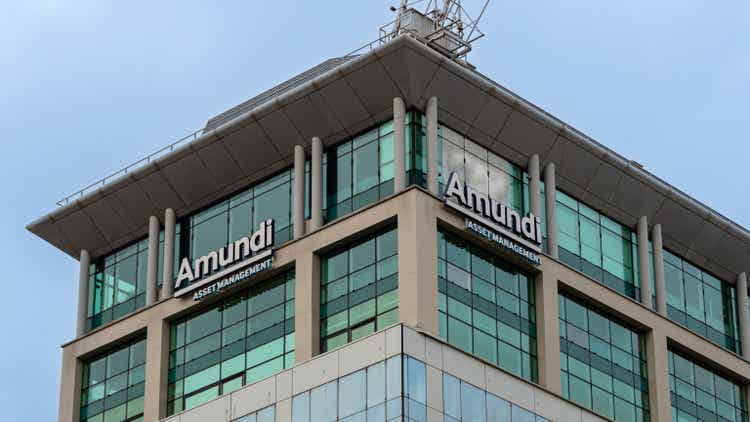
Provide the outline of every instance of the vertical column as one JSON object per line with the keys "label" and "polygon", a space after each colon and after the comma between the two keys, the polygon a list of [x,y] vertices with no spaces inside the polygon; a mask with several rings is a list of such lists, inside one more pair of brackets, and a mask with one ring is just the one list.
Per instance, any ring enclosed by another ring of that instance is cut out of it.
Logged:
{"label": "vertical column", "polygon": [[321,140],[317,137],[313,137],[312,142],[311,171],[311,230],[315,230],[321,227],[323,223],[322,207],[323,203],[322,168],[322,160],[323,148]]}
{"label": "vertical column", "polygon": [[398,277],[399,321],[405,324],[425,330],[436,336],[439,336],[438,319],[437,248],[437,208],[440,204],[418,191],[412,190],[399,206],[398,215]]}
{"label": "vertical column", "polygon": [[[560,373],[561,369],[560,364],[559,304],[558,299],[558,284],[553,270],[549,268],[542,268],[542,272],[536,276],[535,285],[535,295],[537,322],[538,372],[539,376],[539,383],[553,393],[562,394]],[[547,261],[543,261],[545,267]]]}
{"label": "vertical column", "polygon": [[296,144],[294,151],[294,181],[293,200],[294,202],[293,215],[294,239],[304,236],[305,232],[304,210],[305,206],[305,153],[302,146]]}
{"label": "vertical column", "polygon": [[164,262],[163,265],[162,298],[168,298],[172,296],[174,292],[174,279],[173,281],[174,267],[175,241],[176,217],[175,212],[170,208],[165,209],[165,224],[164,231],[165,235],[163,255]]}
{"label": "vertical column", "polygon": [[656,224],[652,230],[652,238],[654,261],[654,291],[656,299],[656,311],[660,314],[666,317],[667,315],[666,295],[665,278],[664,263],[663,248],[662,229],[660,224]]}
{"label": "vertical column", "polygon": [[668,422],[672,421],[671,416],[669,379],[667,339],[665,334],[661,332],[652,330],[646,333],[646,353],[648,374],[650,411],[650,419],[654,422]]}
{"label": "vertical column", "polygon": [[58,406],[58,422],[77,422],[80,418],[81,390],[82,378],[82,363],[75,357],[74,348],[71,344],[62,349],[62,371],[60,385],[60,398]]}
{"label": "vertical column", "polygon": [[641,288],[641,303],[649,309],[653,309],[652,292],[652,287],[649,255],[648,250],[649,241],[648,232],[648,220],[646,216],[641,216],[638,221],[637,226],[637,237],[638,245],[637,249],[638,257],[638,270]]}
{"label": "vertical column", "polygon": [[79,337],[85,333],[86,325],[88,306],[88,300],[90,272],[90,256],[87,250],[82,250],[80,255],[79,264],[79,280],[78,303],[77,315],[76,336]]}
{"label": "vertical column", "polygon": [[438,188],[438,161],[438,120],[437,116],[438,110],[438,101],[436,97],[432,97],[428,100],[426,112],[426,130],[427,152],[427,189],[435,195],[439,195]]}
{"label": "vertical column", "polygon": [[406,114],[404,100],[397,96],[393,101],[394,138],[393,139],[394,144],[393,148],[394,154],[394,193],[403,190],[407,185],[406,167],[405,136]]}
{"label": "vertical column", "polygon": [[157,301],[157,286],[158,264],[158,256],[159,234],[160,225],[157,217],[151,216],[149,219],[148,250],[147,272],[146,283],[146,306],[150,306]]}
{"label": "vertical column", "polygon": [[545,168],[544,176],[545,182],[545,196],[546,212],[547,234],[548,251],[549,255],[555,259],[558,259],[558,246],[557,233],[556,210],[556,184],[555,167],[554,163],[548,163]]}
{"label": "vertical column", "polygon": [[309,253],[296,257],[295,268],[295,363],[300,363],[306,361],[319,354],[320,348],[320,270],[319,257],[313,253]]}
{"label": "vertical column", "polygon": [[166,416],[166,408],[168,385],[169,347],[169,336],[170,330],[169,323],[159,317],[149,322],[147,327],[146,350],[146,370],[144,392],[144,421],[158,421]]}
{"label": "vertical column", "polygon": [[541,218],[541,201],[540,178],[540,159],[538,154],[535,154],[530,157],[528,165],[529,183],[529,200],[530,212],[536,216]]}
{"label": "vertical column", "polygon": [[748,287],[747,274],[744,272],[737,277],[736,291],[739,327],[742,355],[745,360],[750,360],[750,313],[748,309]]}

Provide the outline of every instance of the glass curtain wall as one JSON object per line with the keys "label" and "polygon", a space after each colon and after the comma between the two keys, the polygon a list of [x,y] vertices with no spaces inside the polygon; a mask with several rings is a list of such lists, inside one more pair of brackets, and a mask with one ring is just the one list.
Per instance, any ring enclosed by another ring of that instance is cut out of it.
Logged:
{"label": "glass curtain wall", "polygon": [[556,206],[558,230],[559,256],[562,261],[624,295],[636,300],[640,300],[640,285],[637,268],[637,236],[633,230],[614,221],[562,192],[558,191],[556,195]]}
{"label": "glass curtain wall", "polygon": [[479,357],[512,373],[532,381],[537,379],[536,331],[534,297],[534,285],[532,277],[500,259],[494,257],[447,231],[438,230],[439,334],[453,346]]}
{"label": "glass curtain wall", "polygon": [[332,252],[321,258],[321,352],[328,351],[364,336],[382,329],[398,321],[398,276],[397,231],[395,227],[370,236],[354,244]]}
{"label": "glass curtain wall", "polygon": [[148,239],[143,239],[128,246],[116,252],[96,260],[90,267],[87,319],[86,327],[88,331],[119,318],[144,306],[146,285],[148,248]]}
{"label": "glass curtain wall", "polygon": [[168,389],[168,414],[172,414],[198,406],[220,395],[225,394],[262,379],[294,364],[294,296],[295,288],[294,271],[291,270],[268,281],[258,283],[246,291],[228,298],[208,309],[176,321],[171,325]]}
{"label": "glass curtain wall", "polygon": [[668,356],[670,385],[670,394],[673,420],[682,422],[715,421],[748,422],[748,417],[747,403],[745,398],[744,389],[741,385],[713,371],[694,362],[691,359],[669,350]]}
{"label": "glass curtain wall", "polygon": [[644,339],[636,331],[594,310],[583,303],[564,295],[559,295],[559,309],[562,393],[564,397],[605,417],[620,422],[640,422],[649,420],[648,382]]}
{"label": "glass curtain wall", "polygon": [[479,192],[486,194],[491,198],[510,206],[522,214],[528,212],[528,177],[522,169],[445,126],[440,126],[438,134],[439,138],[439,183],[441,192],[450,174],[456,172],[462,181]]}
{"label": "glass curtain wall", "polygon": [[80,421],[91,422],[143,422],[143,403],[145,379],[146,339],[141,339],[87,361],[83,363]]}
{"label": "glass curtain wall", "polygon": [[740,346],[735,298],[736,288],[726,283],[666,250],[664,250],[664,264],[668,311],[669,318],[681,324],[729,350],[740,353]]}

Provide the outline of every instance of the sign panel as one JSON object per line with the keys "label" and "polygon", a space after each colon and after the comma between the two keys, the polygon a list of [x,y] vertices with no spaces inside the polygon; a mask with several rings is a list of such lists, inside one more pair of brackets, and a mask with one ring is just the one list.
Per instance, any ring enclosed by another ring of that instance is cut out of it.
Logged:
{"label": "sign panel", "polygon": [[[197,301],[234,285],[272,267],[273,259],[273,220],[269,219],[261,223],[257,231],[252,234],[239,239],[218,250],[197,258],[191,263],[187,257],[182,259],[175,283],[175,297],[180,297],[193,292],[193,299]],[[191,284],[187,287],[180,289],[181,285],[186,281]]]}
{"label": "sign panel", "polygon": [[507,249],[536,265],[541,265],[542,239],[540,218],[531,213],[523,216],[510,207],[491,198],[487,195],[479,192],[462,183],[455,171],[449,177],[444,193],[445,205],[464,215],[466,219],[466,228],[471,231],[498,245]]}

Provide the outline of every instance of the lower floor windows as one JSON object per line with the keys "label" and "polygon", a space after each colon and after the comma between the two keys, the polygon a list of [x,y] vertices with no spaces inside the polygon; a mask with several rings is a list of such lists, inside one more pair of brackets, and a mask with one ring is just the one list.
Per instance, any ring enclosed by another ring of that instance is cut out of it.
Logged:
{"label": "lower floor windows", "polygon": [[743,389],[740,385],[713,371],[694,362],[690,359],[677,353],[669,351],[668,355],[670,386],[670,395],[673,420],[682,421],[721,421],[744,422],[748,421],[748,409]]}
{"label": "lower floor windows", "polygon": [[386,327],[398,321],[398,277],[397,228],[392,228],[380,232],[356,243],[328,254],[321,258],[321,286],[320,290],[321,304],[321,352],[328,351]]}
{"label": "lower floor windows", "polygon": [[500,259],[495,258],[456,236],[440,229],[438,237],[439,332],[451,345],[477,356],[521,377],[534,381],[537,377],[536,331],[533,281],[531,277]]}
{"label": "lower floor windows", "polygon": [[256,284],[247,291],[226,299],[209,309],[176,321],[171,328],[169,367],[168,414],[172,414],[195,407],[217,397],[264,378],[292,365],[294,361],[294,296],[295,288],[294,271],[289,271],[270,280]]}
{"label": "lower floor windows", "polygon": [[83,366],[80,417],[80,421],[91,422],[142,422],[145,379],[146,339],[141,339],[85,362]]}
{"label": "lower floor windows", "polygon": [[611,319],[580,302],[561,294],[559,298],[559,311],[562,391],[564,397],[603,416],[617,421],[638,422],[649,420],[648,384],[645,348],[642,338],[637,332]]}

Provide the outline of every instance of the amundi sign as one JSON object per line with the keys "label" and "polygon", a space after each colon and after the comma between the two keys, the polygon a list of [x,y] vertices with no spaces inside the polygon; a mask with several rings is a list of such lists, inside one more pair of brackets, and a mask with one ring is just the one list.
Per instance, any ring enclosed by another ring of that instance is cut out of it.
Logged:
{"label": "amundi sign", "polygon": [[462,183],[457,173],[453,172],[449,177],[444,193],[445,205],[459,212],[467,217],[466,224],[467,228],[490,241],[512,251],[536,265],[541,265],[540,255],[542,242],[541,223],[540,218],[531,213],[523,216],[510,207]]}
{"label": "amundi sign", "polygon": [[[271,268],[272,264],[273,227],[274,223],[271,218],[260,223],[258,230],[250,235],[242,237],[224,247],[191,261],[187,258],[182,258],[175,284],[175,297],[179,297],[194,291],[194,300],[199,300],[209,295],[231,286],[259,272]],[[188,287],[180,289],[184,282],[190,283]]]}

